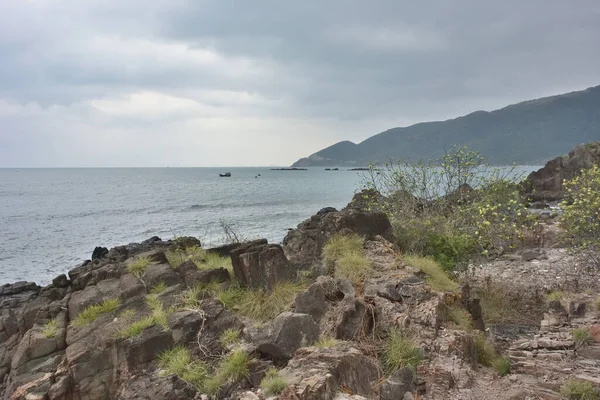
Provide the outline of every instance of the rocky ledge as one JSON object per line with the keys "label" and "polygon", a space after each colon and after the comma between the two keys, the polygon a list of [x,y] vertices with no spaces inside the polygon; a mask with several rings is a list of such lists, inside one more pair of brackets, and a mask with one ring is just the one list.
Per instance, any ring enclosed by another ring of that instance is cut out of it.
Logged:
{"label": "rocky ledge", "polygon": [[[0,391],[2,400],[209,399],[279,399],[283,400],[352,399],[559,399],[559,385],[571,375],[597,384],[599,362],[599,317],[591,295],[539,307],[537,327],[497,345],[508,350],[513,373],[505,378],[480,362],[477,349],[484,329],[491,340],[498,327],[485,327],[479,301],[468,288],[447,290],[433,289],[430,273],[405,262],[391,242],[394,234],[384,213],[363,211],[355,202],[343,210],[324,209],[289,233],[281,246],[261,240],[202,250],[198,239],[186,237],[168,241],[155,237],[144,242],[107,249],[98,247],[89,260],[42,288],[26,281],[0,287]],[[361,249],[371,272],[356,281],[332,272],[321,254],[326,241],[337,233],[355,233],[364,238]],[[382,340],[398,329],[406,334],[415,350],[414,357],[422,360],[417,369],[405,367],[390,368],[382,362]],[[270,316],[248,312],[243,293],[253,293],[266,304],[284,301]],[[522,255],[518,262],[534,271],[546,250]],[[572,327],[590,326],[591,337],[586,339],[586,348],[575,343]],[[294,289],[287,301],[281,290],[283,281]],[[453,310],[460,310],[464,324],[449,316]],[[487,280],[482,275],[472,274],[473,282]]]}

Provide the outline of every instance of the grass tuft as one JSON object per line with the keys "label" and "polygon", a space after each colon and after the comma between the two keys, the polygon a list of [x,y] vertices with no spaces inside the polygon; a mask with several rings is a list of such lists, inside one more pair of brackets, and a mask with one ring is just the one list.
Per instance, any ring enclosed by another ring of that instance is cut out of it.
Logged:
{"label": "grass tuft", "polygon": [[314,343],[315,348],[316,347],[323,348],[330,348],[335,346],[338,342],[335,338],[327,337],[320,337],[318,341]]}
{"label": "grass tuft", "polygon": [[53,320],[48,321],[44,326],[42,333],[47,339],[51,339],[57,336],[58,332],[58,323],[56,319],[51,319]]}
{"label": "grass tuft", "polygon": [[156,324],[153,316],[149,316],[134,322],[125,328],[121,329],[118,336],[121,338],[125,339],[138,336],[146,329]]}
{"label": "grass tuft", "polygon": [[236,305],[238,314],[259,321],[263,321],[272,319],[290,307],[297,294],[305,289],[305,285],[297,283],[280,281],[276,284],[271,292],[267,292],[262,290],[255,290],[233,289],[241,292],[234,295],[229,301],[239,301]]}
{"label": "grass tuft", "polygon": [[[152,313],[150,315],[132,323],[128,326],[121,329],[118,334],[118,337],[125,339],[139,336],[145,329],[155,325],[160,325],[164,330],[168,330],[168,324],[167,322],[168,314],[164,309],[162,302],[158,298],[158,294],[151,294],[146,296],[146,302]],[[133,319],[133,315],[130,317],[125,320]]]}
{"label": "grass tuft", "polygon": [[459,328],[463,330],[471,330],[473,327],[473,323],[471,315],[463,308],[459,306],[456,305],[452,306],[446,306],[444,310],[444,316],[446,321],[450,321]]}
{"label": "grass tuft", "polygon": [[78,327],[82,327],[94,322],[100,315],[111,312],[118,308],[121,304],[121,301],[117,298],[111,298],[102,302],[102,303],[90,306],[81,311],[77,316],[72,322],[72,325]]}
{"label": "grass tuft", "polygon": [[152,287],[150,291],[150,294],[159,295],[163,293],[168,289],[167,285],[163,282],[159,282]]}
{"label": "grass tuft", "polygon": [[322,251],[322,256],[325,267],[328,272],[334,272],[335,276],[348,279],[355,283],[359,283],[372,273],[372,262],[365,257],[364,243],[364,239],[360,236],[356,234],[335,234],[329,238]]}
{"label": "grass tuft", "polygon": [[483,334],[477,334],[474,338],[474,342],[477,360],[478,363],[482,365],[487,367],[491,367],[498,358],[496,351],[492,343],[487,340]]}
{"label": "grass tuft", "polygon": [[492,365],[500,375],[501,376],[506,376],[510,374],[511,367],[510,365],[510,361],[508,357],[497,357],[492,363]]}
{"label": "grass tuft", "polygon": [[591,331],[587,328],[577,328],[572,331],[572,336],[576,346],[577,347],[585,346],[590,344],[594,341],[593,338]]}
{"label": "grass tuft", "polygon": [[220,343],[222,347],[226,348],[236,344],[239,343],[240,339],[240,331],[236,329],[228,329],[224,331],[220,335],[219,339],[219,343]]}
{"label": "grass tuft", "polygon": [[182,346],[178,346],[170,350],[164,352],[159,355],[159,366],[168,374],[175,374],[185,381],[193,385],[198,389],[202,390],[204,382],[207,380],[208,374],[205,363],[201,361],[192,361],[191,355],[188,349]]}
{"label": "grass tuft", "polygon": [[217,375],[223,377],[227,381],[239,381],[248,378],[250,375],[250,368],[251,360],[245,350],[241,349],[238,349],[227,355],[219,364]]}
{"label": "grass tuft", "polygon": [[561,301],[565,297],[565,293],[561,291],[553,291],[549,293],[548,293],[546,297],[546,298],[548,302],[555,301]]}
{"label": "grass tuft", "polygon": [[600,311],[600,296],[596,297],[596,298],[593,303],[594,303],[595,308]]}
{"label": "grass tuft", "polygon": [[393,329],[384,341],[380,354],[381,361],[387,373],[392,374],[401,368],[408,367],[414,370],[419,366],[423,358],[421,349],[416,346],[414,342],[405,336],[401,330],[397,329]]}
{"label": "grass tuft", "polygon": [[200,295],[204,292],[203,287],[199,285],[190,288],[183,292],[181,296],[184,308],[194,309],[198,309],[201,303],[201,299]]}
{"label": "grass tuft", "polygon": [[275,368],[270,368],[266,373],[260,384],[260,386],[264,392],[266,396],[275,396],[280,394],[287,386],[287,382],[279,375],[279,371]]}
{"label": "grass tuft", "polygon": [[431,258],[415,256],[405,256],[404,260],[407,264],[424,272],[427,276],[426,282],[433,289],[437,291],[456,292],[459,288],[459,284],[450,279],[450,278],[439,264]]}
{"label": "grass tuft", "polygon": [[356,234],[339,234],[339,233],[331,236],[323,248],[322,255],[323,260],[328,266],[332,268],[335,266],[335,262],[347,254],[353,252],[359,252],[364,251],[364,239],[360,236]]}
{"label": "grass tuft", "polygon": [[135,276],[139,278],[146,270],[151,263],[151,258],[147,256],[143,256],[138,258],[131,262],[127,264],[127,268],[128,272]]}
{"label": "grass tuft", "polygon": [[372,274],[372,262],[364,256],[364,251],[362,252],[353,252],[347,253],[337,260],[335,267],[335,276],[341,278],[346,278],[356,284],[363,281]]}
{"label": "grass tuft", "polygon": [[566,382],[561,388],[561,395],[570,400],[600,400],[600,392],[594,386],[591,382],[579,380],[571,379]]}
{"label": "grass tuft", "polygon": [[188,255],[183,252],[179,250],[171,250],[164,253],[169,263],[173,269],[176,269],[180,267],[183,263],[189,259]]}

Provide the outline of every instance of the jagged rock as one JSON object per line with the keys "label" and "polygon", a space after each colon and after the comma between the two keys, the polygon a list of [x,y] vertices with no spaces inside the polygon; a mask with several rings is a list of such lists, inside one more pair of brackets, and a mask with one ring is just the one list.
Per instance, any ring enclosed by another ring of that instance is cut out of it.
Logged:
{"label": "jagged rock", "polygon": [[374,315],[370,313],[363,301],[357,299],[352,296],[348,296],[341,301],[336,308],[336,313],[338,317],[335,325],[334,332],[336,338],[342,340],[348,340],[357,339],[360,334],[368,335],[374,325]]}
{"label": "jagged rock", "polygon": [[52,285],[58,288],[67,288],[70,284],[70,282],[65,274],[61,274],[53,279],[52,281]]}
{"label": "jagged rock", "polygon": [[411,393],[415,390],[414,377],[415,379],[414,373],[410,368],[401,368],[382,383],[380,387],[380,400],[391,400],[402,399],[406,393]]}
{"label": "jagged rock", "polygon": [[320,211],[309,219],[298,225],[297,229],[291,230],[286,236],[283,241],[285,253],[293,264],[304,267],[314,266],[321,255],[322,248],[330,237],[335,233],[353,232],[363,236],[368,240],[373,240],[378,234],[388,240],[393,239],[392,227],[386,214],[382,212],[366,212],[351,208],[340,211],[328,208]]}
{"label": "jagged rock", "polygon": [[231,243],[212,248],[206,250],[208,253],[212,253],[217,254],[222,257],[228,257],[232,251],[244,247],[252,247],[260,245],[268,244],[267,239],[259,239],[240,243]]}
{"label": "jagged rock", "polygon": [[181,276],[187,287],[193,287],[197,285],[212,282],[218,282],[220,283],[229,281],[231,279],[227,270],[223,268],[217,268],[205,270],[199,270],[193,261],[187,260],[177,269],[177,273]]}
{"label": "jagged rock", "polygon": [[173,270],[173,268],[167,263],[163,263],[161,264],[150,264],[144,272],[141,277],[145,283],[147,287],[152,287],[157,284],[162,282],[168,286],[172,286],[181,283],[181,279],[179,274]]}
{"label": "jagged rock", "polygon": [[94,248],[91,258],[92,261],[97,260],[99,260],[105,257],[109,252],[109,251],[106,247],[101,247],[99,246]]}
{"label": "jagged rock", "polygon": [[168,322],[172,337],[175,344],[185,344],[191,341],[195,341],[197,339],[197,335],[204,322],[204,318],[201,313],[194,311],[189,311],[188,310],[175,312],[168,317]]}
{"label": "jagged rock", "polygon": [[201,242],[198,238],[189,236],[184,236],[182,237],[177,237],[173,242],[177,248],[184,250],[189,248],[196,247],[201,247]]}
{"label": "jagged rock", "polygon": [[524,190],[526,195],[534,201],[554,201],[564,197],[563,185],[564,181],[571,179],[580,173],[581,169],[589,169],[595,164],[600,164],[600,142],[595,142],[575,147],[568,155],[562,157],[558,157],[546,163],[544,167],[537,171],[531,173],[524,182]]}
{"label": "jagged rock", "polygon": [[258,351],[263,354],[268,356],[277,361],[284,361],[291,358],[297,349],[310,345],[318,340],[320,332],[319,327],[309,315],[289,312],[284,312],[277,317],[267,329],[265,336],[258,345]]}
{"label": "jagged rock", "polygon": [[267,290],[271,290],[275,283],[282,280],[289,280],[295,278],[295,271],[291,266],[284,254],[283,249],[277,244],[253,245],[238,248],[230,253],[235,276],[239,282],[248,287]]}
{"label": "jagged rock", "polygon": [[143,374],[129,379],[122,384],[115,398],[117,400],[184,400],[193,399],[197,392],[192,385],[190,385],[173,375],[163,377],[150,374]]}
{"label": "jagged rock", "polygon": [[126,365],[129,370],[133,370],[139,366],[153,360],[162,352],[173,346],[173,339],[170,332],[164,329],[160,326],[155,325],[144,330],[139,336],[122,341],[119,346],[122,352]]}
{"label": "jagged rock", "polygon": [[376,362],[353,347],[348,343],[339,343],[333,348],[321,348],[311,347],[298,350],[280,374],[288,381],[288,386],[280,396],[279,400],[311,400],[332,399],[341,389],[368,398],[375,398],[375,392],[372,385],[379,379],[379,368]]}

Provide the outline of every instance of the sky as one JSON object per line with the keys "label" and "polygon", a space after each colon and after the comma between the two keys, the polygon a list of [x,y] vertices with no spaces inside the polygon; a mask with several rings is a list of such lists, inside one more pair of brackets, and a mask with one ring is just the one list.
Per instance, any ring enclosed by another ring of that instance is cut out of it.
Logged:
{"label": "sky", "polygon": [[0,167],[46,167],[249,166],[286,165],[344,139],[359,142],[386,129],[426,121],[448,119],[477,110],[492,110],[516,102],[600,85],[600,0],[505,0],[501,1],[461,0],[388,1],[342,0],[237,0],[0,0]]}

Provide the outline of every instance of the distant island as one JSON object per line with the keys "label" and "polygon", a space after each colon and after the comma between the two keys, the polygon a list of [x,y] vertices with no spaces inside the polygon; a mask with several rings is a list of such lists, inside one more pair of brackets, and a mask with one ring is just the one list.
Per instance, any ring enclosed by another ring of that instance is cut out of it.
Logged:
{"label": "distant island", "polygon": [[348,141],[342,141],[295,162],[292,167],[326,166],[331,167],[364,167],[373,162],[385,163],[389,158],[413,161],[437,158],[454,144],[462,145],[486,155],[488,162],[495,165],[507,165],[515,162],[524,165],[542,164],[556,154],[566,153],[578,144],[600,140],[600,85],[585,90],[523,102],[490,112],[479,111],[457,118],[444,121],[419,123],[411,126],[394,128],[373,136],[358,144]]}

